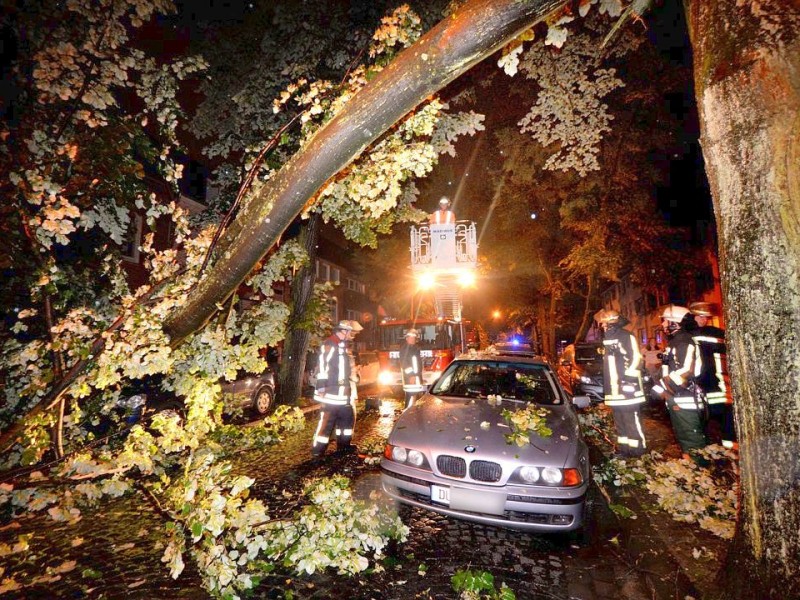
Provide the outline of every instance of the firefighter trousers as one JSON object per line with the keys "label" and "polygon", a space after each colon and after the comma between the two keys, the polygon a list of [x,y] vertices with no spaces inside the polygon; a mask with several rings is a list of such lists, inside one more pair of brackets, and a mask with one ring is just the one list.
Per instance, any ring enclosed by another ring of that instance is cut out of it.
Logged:
{"label": "firefighter trousers", "polygon": [[705,447],[707,443],[700,411],[699,409],[687,408],[678,406],[675,397],[669,397],[666,403],[675,436],[684,453]]}
{"label": "firefighter trousers", "polygon": [[737,440],[735,429],[733,411],[733,405],[729,403],[710,403],[708,406],[708,421],[706,424],[706,432],[708,433],[710,424],[715,421],[718,425],[722,445],[729,448],[733,447]]}
{"label": "firefighter trousers", "polygon": [[323,404],[320,413],[318,424],[313,438],[312,451],[313,456],[322,456],[326,450],[332,434],[336,436],[337,450],[342,450],[350,445],[352,439],[355,420],[355,408],[351,404],[343,405]]}
{"label": "firefighter trousers", "polygon": [[617,431],[617,443],[618,451],[622,454],[636,456],[642,455],[646,450],[646,439],[641,418],[640,409],[643,403],[620,406],[611,406],[612,410],[615,427]]}

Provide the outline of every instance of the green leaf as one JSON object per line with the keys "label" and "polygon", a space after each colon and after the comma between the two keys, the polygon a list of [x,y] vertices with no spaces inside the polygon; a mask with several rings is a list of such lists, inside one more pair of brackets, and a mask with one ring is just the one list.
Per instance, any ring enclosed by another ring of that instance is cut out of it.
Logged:
{"label": "green leaf", "polygon": [[198,537],[200,537],[202,533],[203,529],[203,525],[198,522],[196,522],[192,524],[191,529],[193,536]]}
{"label": "green leaf", "polygon": [[94,579],[98,579],[102,577],[102,573],[101,572],[91,568],[86,568],[81,572],[82,578]]}
{"label": "green leaf", "polygon": [[610,504],[609,507],[615,514],[624,518],[636,518],[636,514],[631,510],[623,505],[617,504]]}

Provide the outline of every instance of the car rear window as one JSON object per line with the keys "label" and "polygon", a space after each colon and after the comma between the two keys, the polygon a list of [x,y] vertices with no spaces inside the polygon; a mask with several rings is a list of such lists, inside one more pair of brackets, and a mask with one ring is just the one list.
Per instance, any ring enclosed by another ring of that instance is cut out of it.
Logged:
{"label": "car rear window", "polygon": [[561,404],[561,398],[555,386],[551,370],[547,366],[501,361],[454,361],[431,389],[431,394],[480,399],[487,398],[491,395],[498,395],[505,399],[548,405]]}
{"label": "car rear window", "polygon": [[585,346],[583,347],[576,347],[575,352],[575,358],[577,362],[602,362],[602,346]]}

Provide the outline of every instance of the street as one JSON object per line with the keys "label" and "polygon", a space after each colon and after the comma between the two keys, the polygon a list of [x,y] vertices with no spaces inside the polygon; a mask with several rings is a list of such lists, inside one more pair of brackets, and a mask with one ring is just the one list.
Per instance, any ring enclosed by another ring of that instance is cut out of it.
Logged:
{"label": "street", "polygon": [[[455,520],[425,510],[401,508],[401,516],[411,530],[407,543],[391,545],[383,562],[385,571],[349,578],[331,572],[299,577],[280,568],[263,580],[253,597],[266,598],[310,598],[356,599],[456,598],[450,580],[456,572],[468,569],[492,573],[497,589],[504,581],[519,599],[607,599],[652,597],[639,571],[631,566],[620,542],[619,522],[595,488],[591,488],[589,504],[589,526],[584,534],[572,537],[536,535]],[[207,597],[191,558],[186,556],[186,571],[174,581],[160,560],[163,549],[159,534],[165,523],[156,510],[139,495],[104,501],[96,508],[83,510],[81,520],[74,525],[54,524],[46,515],[26,516],[0,529],[0,542],[13,546],[19,535],[31,533],[30,550],[5,557],[5,577],[11,576],[22,587],[4,590],[8,597],[41,598],[200,598]],[[368,499],[370,492],[380,488],[378,466],[367,465],[362,457],[330,455],[319,465],[312,466],[309,459],[316,412],[310,412],[307,428],[266,451],[236,457],[235,471],[257,479],[252,492],[267,502],[272,519],[285,516],[297,507],[297,494],[308,477],[342,474],[353,479],[356,498]],[[401,402],[385,399],[381,410],[362,410],[357,424],[355,442],[363,447],[387,435]]]}

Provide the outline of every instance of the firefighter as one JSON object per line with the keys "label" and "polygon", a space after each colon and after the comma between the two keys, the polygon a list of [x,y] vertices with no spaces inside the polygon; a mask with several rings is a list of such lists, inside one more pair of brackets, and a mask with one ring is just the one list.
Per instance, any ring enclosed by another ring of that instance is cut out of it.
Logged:
{"label": "firefighter", "polygon": [[603,330],[604,400],[606,405],[612,409],[614,421],[617,432],[617,452],[623,456],[640,456],[646,452],[646,439],[642,423],[641,409],[645,401],[642,385],[641,372],[642,358],[637,341],[634,335],[623,327],[629,322],[615,310],[601,310],[595,317]]}
{"label": "firefighter", "polygon": [[450,209],[450,200],[444,195],[439,202],[439,209],[431,214],[429,217],[429,224],[440,225],[446,224],[453,225],[455,224],[455,215]]}
{"label": "firefighter", "polygon": [[418,331],[412,328],[405,333],[405,344],[400,351],[400,366],[404,391],[406,400],[406,409],[410,408],[425,389],[423,383],[423,366],[419,348],[417,345]]}
{"label": "firefighter", "polygon": [[662,313],[662,328],[667,335],[668,344],[663,356],[662,379],[653,388],[653,392],[659,395],[666,403],[675,435],[683,453],[683,458],[691,458],[690,451],[705,447],[707,443],[703,426],[703,407],[697,400],[693,390],[695,347],[691,332],[696,326],[693,316],[687,308],[670,304]]}
{"label": "firefighter", "polygon": [[733,401],[727,366],[725,331],[711,324],[713,309],[709,303],[703,302],[690,303],[689,309],[697,324],[697,328],[692,332],[696,353],[694,374],[697,394],[707,403],[709,423],[712,419],[719,424],[722,445],[727,448],[738,448],[733,416]]}
{"label": "firefighter", "polygon": [[312,449],[312,456],[317,459],[323,456],[327,448],[332,433],[336,430],[337,452],[347,452],[352,450],[351,442],[355,420],[355,412],[352,399],[351,362],[347,345],[354,329],[351,321],[340,321],[334,329],[332,334],[321,345],[318,356],[317,375],[314,399],[322,405],[318,424],[313,438]]}
{"label": "firefighter", "polygon": [[[360,380],[360,374],[351,345],[347,344],[347,352],[350,364],[350,379],[351,385],[350,392],[351,404],[354,410],[356,409],[356,402],[358,398],[358,394],[357,387]],[[342,322],[350,325],[351,329],[348,333],[346,341],[351,343],[355,341],[355,336],[363,330],[363,326],[356,320],[348,320]]]}

